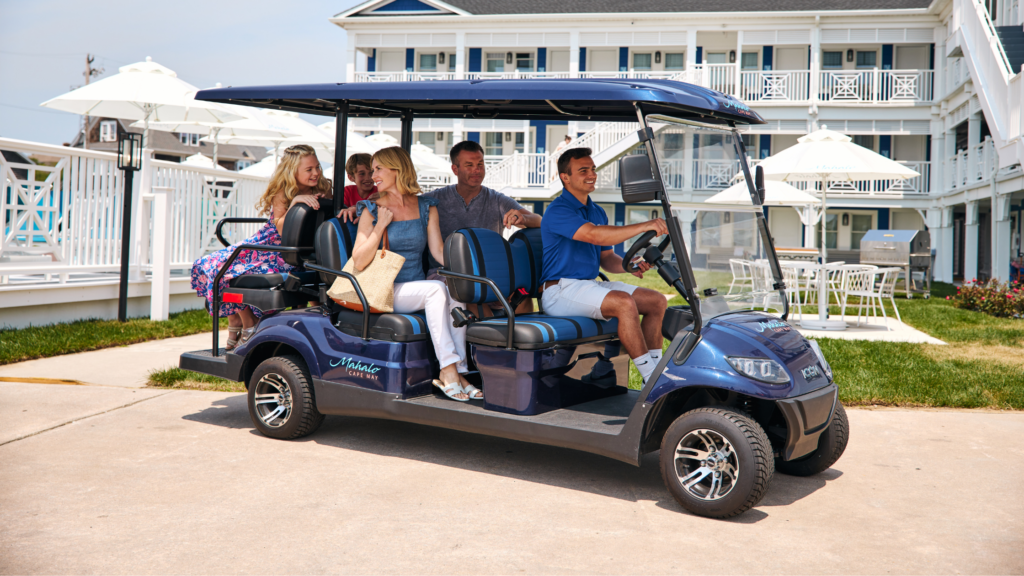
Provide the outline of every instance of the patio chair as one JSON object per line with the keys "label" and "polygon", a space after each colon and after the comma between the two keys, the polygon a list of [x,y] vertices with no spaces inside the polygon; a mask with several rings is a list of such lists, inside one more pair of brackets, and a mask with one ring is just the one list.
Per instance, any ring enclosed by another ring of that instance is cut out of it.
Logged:
{"label": "patio chair", "polygon": [[[805,305],[815,304],[817,302],[818,284],[818,279],[820,272],[820,268],[812,268],[810,271],[810,276],[807,281],[807,289],[805,293]],[[830,295],[842,286],[839,281],[839,269],[834,266],[841,266],[846,263],[841,261],[828,264],[833,267],[826,270],[827,275],[826,294]],[[838,294],[836,294],[836,303],[841,305]]]}
{"label": "patio chair", "polygon": [[846,294],[849,275],[854,272],[876,270],[878,267],[874,265],[860,264],[844,264],[839,267],[836,277],[837,282],[834,285],[830,277],[830,288],[835,292],[837,300],[837,305],[845,308],[847,301]]}
{"label": "patio chair", "polygon": [[[882,298],[889,298],[896,314],[897,320],[902,322],[894,300],[895,285],[899,277],[900,269],[896,268],[881,268],[881,269],[850,271],[847,275],[843,296],[844,302],[842,309],[842,316],[844,316],[850,297],[855,296],[861,298],[858,305],[857,324],[859,327],[862,311],[866,319],[868,315],[864,308],[870,309],[872,317],[878,318],[874,308],[876,303],[881,311],[887,330],[892,330],[888,325],[888,318],[882,302]],[[881,281],[876,284],[875,279],[876,275],[881,275]]]}
{"label": "patio chair", "polygon": [[752,288],[754,284],[752,269],[752,264],[749,260],[735,259],[729,259],[729,265],[733,278],[730,284],[728,295],[731,295],[736,288],[741,293],[744,288]]}

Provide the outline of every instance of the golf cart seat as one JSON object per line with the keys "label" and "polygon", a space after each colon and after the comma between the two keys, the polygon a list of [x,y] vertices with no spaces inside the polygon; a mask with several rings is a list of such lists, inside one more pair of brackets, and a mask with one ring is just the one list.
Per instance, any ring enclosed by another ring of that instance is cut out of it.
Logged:
{"label": "golf cart seat", "polygon": [[331,217],[331,209],[326,207],[316,210],[304,204],[297,204],[289,210],[282,225],[281,245],[286,246],[307,248],[298,252],[280,252],[280,257],[294,269],[290,272],[269,274],[244,274],[229,280],[228,287],[223,294],[221,301],[249,305],[264,312],[298,306],[306,303],[311,299],[309,294],[302,291],[303,286],[315,282],[315,274],[303,269],[306,262],[316,263],[313,240],[318,225],[326,219]]}
{"label": "golf cart seat", "polygon": [[[445,261],[450,271],[491,279],[506,297],[520,289],[526,290],[528,297],[539,298],[540,278],[543,254],[540,229],[525,229],[518,232],[508,241],[489,229],[467,228],[456,231],[448,238],[445,245]],[[555,316],[540,313],[515,316],[513,345],[516,349],[533,350],[552,347],[556,345],[572,345],[617,338],[617,320],[602,321],[580,316]],[[505,348],[508,334],[508,319],[502,316],[472,322],[467,329],[467,342]],[[482,283],[450,278],[448,282],[452,297],[459,302],[483,304],[499,301],[490,288]]]}
{"label": "golf cart seat", "polygon": [[[428,340],[429,334],[424,313],[422,311],[415,313],[369,314],[369,337],[378,340],[398,342],[408,342]],[[341,270],[348,260],[353,244],[350,229],[336,218],[332,218],[321,224],[317,230],[314,244],[319,265],[329,269]],[[363,313],[342,307],[334,302],[330,302],[331,310],[336,328],[349,335],[362,336]],[[335,275],[321,272],[321,278],[329,288],[336,279]]]}

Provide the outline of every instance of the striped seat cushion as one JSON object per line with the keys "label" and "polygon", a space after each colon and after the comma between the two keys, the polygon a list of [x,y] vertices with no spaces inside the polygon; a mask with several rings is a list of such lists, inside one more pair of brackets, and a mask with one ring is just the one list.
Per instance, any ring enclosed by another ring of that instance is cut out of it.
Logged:
{"label": "striped seat cushion", "polygon": [[[374,339],[388,341],[405,342],[428,340],[429,334],[423,311],[414,313],[371,314],[369,324],[369,336]],[[342,308],[338,305],[336,327],[343,332],[355,336],[361,336],[363,313]]]}
{"label": "striped seat cushion", "polygon": [[[575,344],[617,338],[617,320],[599,321],[584,317],[560,317],[541,314],[516,316],[514,331],[514,346],[519,349],[534,349],[547,348],[557,344]],[[507,318],[492,318],[470,324],[467,330],[467,340],[473,343],[504,347],[507,343]]]}

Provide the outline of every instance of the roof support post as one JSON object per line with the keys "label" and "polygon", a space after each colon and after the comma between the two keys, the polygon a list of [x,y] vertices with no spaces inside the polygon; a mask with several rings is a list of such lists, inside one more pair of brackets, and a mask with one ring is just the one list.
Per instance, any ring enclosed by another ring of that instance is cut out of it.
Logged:
{"label": "roof support post", "polygon": [[348,116],[349,106],[348,102],[342,102],[337,106],[335,118],[335,142],[333,192],[333,210],[335,214],[339,213],[344,206],[344,186],[348,124]]}
{"label": "roof support post", "polygon": [[402,148],[411,153],[411,149],[413,136],[413,116],[412,111],[408,110],[402,113],[401,124],[401,137],[400,144]]}

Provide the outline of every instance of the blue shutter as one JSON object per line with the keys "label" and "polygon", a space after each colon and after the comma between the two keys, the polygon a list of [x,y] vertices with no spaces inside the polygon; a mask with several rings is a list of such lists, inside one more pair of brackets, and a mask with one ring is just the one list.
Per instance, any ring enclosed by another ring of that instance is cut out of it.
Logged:
{"label": "blue shutter", "polygon": [[891,145],[892,135],[879,135],[879,154],[887,158],[891,158]]}
{"label": "blue shutter", "polygon": [[882,45],[882,70],[893,70],[893,45],[889,44]]}
{"label": "blue shutter", "polygon": [[415,48],[406,48],[406,71],[411,72],[415,70]]}
{"label": "blue shutter", "polygon": [[546,72],[546,48],[541,47],[537,49],[537,72]]}
{"label": "blue shutter", "polygon": [[696,61],[697,65],[702,63],[703,53],[703,49],[700,45],[696,49]]}
{"label": "blue shutter", "polygon": [[367,71],[374,72],[375,70],[376,51],[377,50],[373,49],[367,59]]}
{"label": "blue shutter", "polygon": [[628,71],[629,67],[628,59],[629,57],[629,47],[620,47],[619,52],[619,71],[624,72]]}
{"label": "blue shutter", "polygon": [[586,48],[581,46],[579,57],[579,71],[583,72],[586,71]]}
{"label": "blue shutter", "polygon": [[475,142],[479,144],[480,142],[480,132],[468,132],[467,135],[467,140]]}
{"label": "blue shutter", "polygon": [[773,46],[763,46],[762,53],[762,70],[769,71],[773,70]]}
{"label": "blue shutter", "polygon": [[890,210],[887,208],[879,208],[877,214],[877,225],[879,230],[886,230],[890,229],[889,222]]}
{"label": "blue shutter", "polygon": [[764,134],[759,136],[759,158],[762,159],[766,158],[770,155],[771,149],[771,135]]}
{"label": "blue shutter", "polygon": [[482,72],[482,48],[470,48],[469,53],[469,67],[468,72]]}

